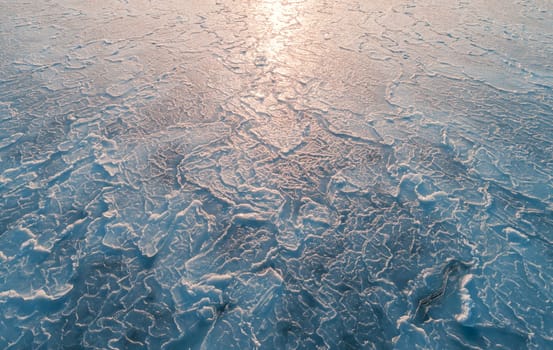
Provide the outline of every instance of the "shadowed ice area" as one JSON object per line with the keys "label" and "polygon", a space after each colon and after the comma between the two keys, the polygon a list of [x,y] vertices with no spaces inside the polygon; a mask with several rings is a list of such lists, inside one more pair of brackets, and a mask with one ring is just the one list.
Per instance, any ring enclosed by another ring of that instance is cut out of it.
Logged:
{"label": "shadowed ice area", "polygon": [[38,1],[0,0],[0,349],[553,349],[553,2],[545,0],[385,0],[284,0]]}

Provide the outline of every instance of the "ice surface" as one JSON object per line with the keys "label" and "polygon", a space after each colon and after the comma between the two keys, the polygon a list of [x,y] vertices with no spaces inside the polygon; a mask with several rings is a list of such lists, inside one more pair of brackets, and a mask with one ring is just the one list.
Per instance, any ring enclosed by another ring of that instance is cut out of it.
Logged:
{"label": "ice surface", "polygon": [[553,349],[553,4],[548,1],[399,1],[266,0],[244,1],[80,1],[28,2],[0,0],[0,349],[442,349]]}

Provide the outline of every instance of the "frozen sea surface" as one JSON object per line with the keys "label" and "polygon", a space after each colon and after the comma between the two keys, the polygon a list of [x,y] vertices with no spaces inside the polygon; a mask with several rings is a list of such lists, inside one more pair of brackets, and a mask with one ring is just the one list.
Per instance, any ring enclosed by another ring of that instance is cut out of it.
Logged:
{"label": "frozen sea surface", "polygon": [[78,0],[36,1],[0,0],[0,349],[553,349],[553,2],[546,0],[357,1],[353,0],[84,1]]}

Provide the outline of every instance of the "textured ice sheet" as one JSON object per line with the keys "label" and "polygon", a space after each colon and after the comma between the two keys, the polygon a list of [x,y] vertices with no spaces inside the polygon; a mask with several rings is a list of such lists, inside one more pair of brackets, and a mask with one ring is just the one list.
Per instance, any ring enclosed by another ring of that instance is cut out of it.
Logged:
{"label": "textured ice sheet", "polygon": [[0,348],[5,349],[189,349],[424,349],[553,348],[553,65],[553,7],[551,1],[314,1],[76,1],[29,2],[0,0]]}

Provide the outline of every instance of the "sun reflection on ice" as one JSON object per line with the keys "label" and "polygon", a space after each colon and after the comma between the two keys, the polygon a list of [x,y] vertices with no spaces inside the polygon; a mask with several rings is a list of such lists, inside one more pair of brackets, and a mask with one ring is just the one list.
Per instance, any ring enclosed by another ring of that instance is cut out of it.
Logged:
{"label": "sun reflection on ice", "polygon": [[[265,61],[281,61],[286,60],[286,55],[283,55],[283,51],[293,42],[298,30],[300,27],[298,20],[299,13],[304,4],[303,2],[291,2],[279,0],[263,0],[258,3],[257,9],[258,14],[256,23],[264,34],[260,36],[260,40],[258,48]],[[262,65],[268,63],[258,59],[257,65]]]}

